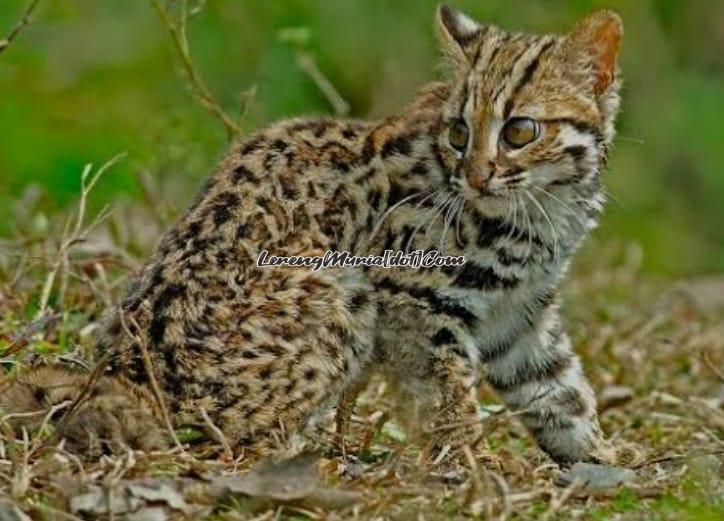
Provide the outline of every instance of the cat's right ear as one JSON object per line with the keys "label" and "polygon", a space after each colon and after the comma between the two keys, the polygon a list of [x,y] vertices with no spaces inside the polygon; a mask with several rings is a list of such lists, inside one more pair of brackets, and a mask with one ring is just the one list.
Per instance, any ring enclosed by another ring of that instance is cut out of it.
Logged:
{"label": "cat's right ear", "polygon": [[484,26],[459,11],[442,3],[437,9],[436,24],[436,30],[443,54],[450,65],[461,67],[468,65],[472,59],[475,46]]}
{"label": "cat's right ear", "polygon": [[617,58],[623,32],[623,26],[620,16],[611,10],[602,10],[593,13],[577,23],[566,40],[566,48],[574,58],[581,62],[585,68],[591,71],[591,84],[596,95],[604,93],[615,80]]}

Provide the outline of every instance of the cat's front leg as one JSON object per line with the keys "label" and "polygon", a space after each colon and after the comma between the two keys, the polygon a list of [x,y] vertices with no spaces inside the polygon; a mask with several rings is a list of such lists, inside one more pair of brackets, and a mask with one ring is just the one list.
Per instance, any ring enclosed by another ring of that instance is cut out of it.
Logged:
{"label": "cat's front leg", "polygon": [[417,359],[406,358],[402,363],[391,363],[390,359],[382,365],[395,398],[395,415],[413,439],[435,453],[447,446],[455,454],[462,455],[461,449],[465,446],[477,448],[484,438],[478,411],[475,382],[475,370],[469,358],[447,327],[440,327],[435,333],[431,333],[425,347],[416,353]]}
{"label": "cat's front leg", "polygon": [[582,371],[579,359],[572,350],[570,341],[563,328],[555,307],[550,307],[541,313],[538,319],[503,350],[488,359],[488,381],[497,392],[501,394],[507,405],[516,412],[536,439],[540,447],[558,463],[567,464],[579,461],[597,461],[608,460],[608,449],[597,420],[596,402],[594,393]]}

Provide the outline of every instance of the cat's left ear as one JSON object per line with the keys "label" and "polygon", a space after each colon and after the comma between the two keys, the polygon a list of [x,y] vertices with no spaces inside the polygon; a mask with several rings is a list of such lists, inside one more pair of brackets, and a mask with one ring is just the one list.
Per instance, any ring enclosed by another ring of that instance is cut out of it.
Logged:
{"label": "cat's left ear", "polygon": [[587,65],[591,67],[593,91],[597,95],[602,95],[615,79],[617,59],[620,43],[623,33],[623,26],[620,16],[615,12],[608,10],[601,10],[590,15],[577,23],[567,37],[566,45],[569,51],[573,53]]}
{"label": "cat's left ear", "polygon": [[471,59],[477,39],[485,27],[463,13],[447,5],[443,4],[438,7],[436,19],[436,28],[443,54],[453,64],[461,67],[467,65]]}

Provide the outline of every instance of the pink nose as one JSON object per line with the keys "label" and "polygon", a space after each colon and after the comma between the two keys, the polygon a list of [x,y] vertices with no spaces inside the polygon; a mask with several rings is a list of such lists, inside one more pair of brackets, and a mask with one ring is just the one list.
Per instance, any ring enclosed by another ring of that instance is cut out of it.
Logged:
{"label": "pink nose", "polygon": [[472,188],[479,189],[486,189],[493,175],[496,166],[491,162],[485,166],[468,164],[466,170],[466,176],[468,183]]}

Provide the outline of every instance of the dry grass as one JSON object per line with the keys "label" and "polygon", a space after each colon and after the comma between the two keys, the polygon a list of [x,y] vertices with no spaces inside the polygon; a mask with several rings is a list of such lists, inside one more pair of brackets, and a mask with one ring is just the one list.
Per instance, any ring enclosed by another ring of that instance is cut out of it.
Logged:
{"label": "dry grass", "polygon": [[[576,485],[563,490],[553,484],[558,471],[536,448],[514,417],[499,406],[497,398],[485,389],[480,392],[481,416],[488,433],[486,453],[468,453],[465,462],[431,461],[407,441],[388,413],[390,405],[383,381],[373,381],[355,406],[342,440],[336,433],[332,414],[309,443],[321,455],[316,467],[322,475],[318,490],[260,501],[244,487],[217,487],[219,476],[244,472],[250,464],[242,457],[233,458],[220,431],[212,441],[189,442],[197,433],[176,432],[184,446],[158,453],[131,452],[88,462],[64,450],[62,443],[52,442],[53,422],[48,420],[37,433],[12,433],[0,420],[0,510],[4,494],[19,508],[38,519],[79,519],[79,502],[91,499],[114,505],[115,513],[104,517],[122,519],[124,510],[147,507],[143,515],[169,515],[173,518],[252,519],[452,519],[466,516],[489,519],[610,519],[720,519],[724,512],[722,474],[724,423],[723,276],[683,282],[656,280],[639,274],[637,246],[589,245],[566,288],[566,315],[571,332],[601,398],[602,424],[612,438],[640,444],[647,457],[636,465],[638,480],[627,487],[592,496]],[[96,360],[91,337],[101,311],[120,296],[124,280],[151,247],[158,232],[151,208],[141,204],[119,210],[89,231],[83,224],[86,190],[70,225],[28,226],[13,240],[0,243],[0,360],[6,377],[38,362],[58,362],[91,370]],[[127,251],[131,242],[143,251],[137,258]],[[339,496],[341,489],[359,493]]]}
{"label": "dry grass", "polygon": [[[173,434],[184,444],[164,453],[132,452],[87,462],[54,440],[52,416],[70,402],[45,411],[41,429],[33,433],[12,431],[0,416],[0,519],[23,519],[21,511],[36,519],[168,519],[455,519],[465,517],[491,519],[721,519],[724,515],[723,455],[724,451],[724,274],[693,281],[656,280],[639,274],[640,253],[636,246],[591,244],[566,288],[566,313],[572,337],[600,394],[603,426],[613,439],[640,444],[647,456],[635,466],[639,479],[627,487],[593,495],[576,485],[563,489],[553,485],[559,470],[536,448],[515,418],[501,407],[493,394],[481,389],[481,420],[487,429],[487,450],[477,454],[467,451],[464,462],[432,461],[408,441],[392,419],[384,382],[374,381],[358,401],[340,438],[332,413],[308,443],[320,455],[314,466],[320,477],[311,479],[312,467],[281,467],[282,487],[260,498],[258,483],[232,481],[251,464],[241,455],[232,455],[222,433],[208,420],[213,440],[193,441],[199,433],[180,430]],[[164,225],[166,202],[152,199],[160,190],[143,185],[148,200],[85,223],[86,197],[112,162],[97,170],[85,169],[80,204],[65,222],[60,217],[49,223],[20,204],[16,221],[18,232],[12,240],[0,240],[0,393],[5,379],[29,366],[42,362],[61,363],[90,371],[98,361],[92,339],[101,311],[118,300],[126,277],[141,264]],[[149,0],[167,30],[194,95],[223,125],[230,137],[241,134],[240,123],[224,112],[193,65],[185,25],[205,3],[181,0],[173,13],[161,0]],[[339,114],[349,108],[301,46],[298,65],[312,78]],[[38,1],[31,1],[19,23],[0,44],[1,54],[27,25]]]}

